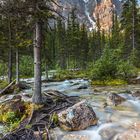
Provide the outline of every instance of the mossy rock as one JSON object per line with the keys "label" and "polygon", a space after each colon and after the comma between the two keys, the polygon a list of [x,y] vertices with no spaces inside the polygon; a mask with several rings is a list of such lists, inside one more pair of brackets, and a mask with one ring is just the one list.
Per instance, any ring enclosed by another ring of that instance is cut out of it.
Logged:
{"label": "mossy rock", "polygon": [[22,97],[19,95],[15,96],[14,95],[13,99],[12,99],[9,101],[7,101],[1,104],[0,107],[0,112],[3,113],[10,111],[11,112],[19,112],[17,111],[22,112],[24,112],[25,108],[24,103],[21,99]]}
{"label": "mossy rock", "polygon": [[15,96],[14,95],[13,99],[12,99],[8,101],[3,102],[5,103],[0,104],[0,122],[6,124],[7,128],[7,131],[10,131],[20,126],[20,123],[30,116],[31,113],[33,109],[32,105],[29,103],[25,103],[25,102],[21,100],[21,96],[19,95]]}

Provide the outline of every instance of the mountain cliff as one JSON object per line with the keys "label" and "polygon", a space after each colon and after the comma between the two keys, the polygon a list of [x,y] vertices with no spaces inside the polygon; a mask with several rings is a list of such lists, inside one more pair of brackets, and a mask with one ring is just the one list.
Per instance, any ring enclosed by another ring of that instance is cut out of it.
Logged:
{"label": "mountain cliff", "polygon": [[68,13],[74,8],[76,8],[76,13],[77,19],[78,19],[80,23],[85,23],[89,29],[95,28],[96,26],[97,14],[99,17],[102,30],[103,29],[108,30],[112,24],[112,18],[111,20],[113,10],[115,10],[118,15],[120,15],[121,11],[121,2],[118,0],[57,0],[60,5],[62,5],[63,9],[62,7],[60,11],[61,12],[63,16],[67,17]]}

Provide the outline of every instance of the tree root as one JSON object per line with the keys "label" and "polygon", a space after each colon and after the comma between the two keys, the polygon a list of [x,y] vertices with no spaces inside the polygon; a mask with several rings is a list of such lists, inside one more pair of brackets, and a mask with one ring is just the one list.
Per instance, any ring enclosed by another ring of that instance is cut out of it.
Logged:
{"label": "tree root", "polygon": [[[78,102],[78,97],[70,97],[58,91],[49,90],[44,92],[43,95],[47,102],[41,108],[37,109],[35,109],[33,108],[29,116],[22,122],[17,130],[8,134],[4,136],[1,140],[48,140],[52,139],[50,138],[49,129],[53,128],[54,127],[59,124],[54,124],[53,119],[53,114],[56,113],[56,114],[65,109],[73,105]],[[26,126],[30,126],[30,129],[27,129]]]}

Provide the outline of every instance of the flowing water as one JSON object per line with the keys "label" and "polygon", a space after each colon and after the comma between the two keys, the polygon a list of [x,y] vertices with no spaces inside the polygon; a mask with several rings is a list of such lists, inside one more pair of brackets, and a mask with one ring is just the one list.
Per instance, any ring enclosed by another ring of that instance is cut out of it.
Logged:
{"label": "flowing water", "polygon": [[[80,96],[82,101],[82,99],[86,99],[93,108],[96,113],[96,114],[99,119],[98,125],[96,126],[89,127],[88,129],[80,131],[70,132],[65,132],[58,128],[55,128],[52,133],[56,140],[63,140],[61,139],[67,140],[63,137],[71,135],[75,136],[80,136],[80,139],[79,137],[74,139],[73,140],[82,140],[82,138],[86,140],[115,140],[115,136],[119,133],[123,132],[124,131],[131,126],[137,122],[140,122],[140,100],[139,100],[135,98],[131,96],[133,95],[125,93],[128,91],[133,91],[140,90],[140,89],[139,85],[130,85],[115,87],[90,87],[89,85],[89,81],[87,80],[80,79],[77,79],[73,80],[66,80],[61,82],[57,82],[43,83],[42,86],[42,90],[44,91],[49,89],[58,90],[70,96]],[[107,95],[110,92],[117,92],[121,93],[120,96],[125,97],[123,98],[128,99],[118,107],[109,106],[105,108],[104,109],[103,105],[106,101]],[[84,87],[86,89],[77,89],[80,87]],[[24,92],[28,92],[30,91],[28,90]],[[31,90],[30,90],[31,93],[33,91]],[[69,138],[69,139],[73,139]]]}
{"label": "flowing water", "polygon": [[[54,90],[58,90],[70,96],[80,96],[82,101],[82,99],[86,99],[93,108],[96,114],[99,119],[97,126],[92,126],[85,130],[72,132],[67,132],[63,131],[59,128],[55,128],[52,132],[53,137],[55,137],[55,140],[115,140],[115,136],[119,133],[123,132],[124,131],[131,126],[137,122],[140,122],[140,100],[136,98],[132,97],[132,95],[131,94],[127,94],[126,91],[133,91],[140,90],[140,89],[139,85],[129,85],[117,87],[90,87],[90,85],[88,80],[78,79],[74,79],[76,80],[67,80],[60,82],[55,82],[43,83],[42,85],[42,89],[43,91],[51,89]],[[119,92],[121,97],[122,96],[123,97],[127,100],[118,107],[108,106],[104,108],[104,103],[106,102],[107,94],[110,92]],[[69,135],[78,136],[80,136],[80,138],[74,139],[65,139],[64,137]],[[29,79],[25,81],[31,86],[33,86],[33,80],[35,79]],[[22,94],[30,93],[34,93],[32,89],[29,89],[22,92]],[[84,87],[84,89],[77,89],[80,87]],[[0,127],[0,132],[1,130],[1,125]]]}

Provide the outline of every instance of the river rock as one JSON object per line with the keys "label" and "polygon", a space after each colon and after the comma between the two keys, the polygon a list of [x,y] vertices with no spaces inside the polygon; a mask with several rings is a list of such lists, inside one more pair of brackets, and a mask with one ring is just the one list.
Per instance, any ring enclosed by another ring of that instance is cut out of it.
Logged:
{"label": "river rock", "polygon": [[87,136],[83,135],[71,134],[67,134],[69,135],[65,135],[62,139],[63,140],[89,140],[91,139]]}
{"label": "river rock", "polygon": [[82,101],[78,103],[71,107],[70,107],[67,109],[59,113],[58,116],[59,123],[61,128],[68,131],[74,131],[86,129],[88,127],[94,125],[96,125],[98,120],[95,113],[92,108],[93,107],[91,107],[84,101]]}
{"label": "river rock", "polygon": [[132,96],[135,97],[139,97],[140,99],[140,91],[136,91],[132,93]]}
{"label": "river rock", "polygon": [[86,85],[82,85],[78,87],[79,91],[81,89],[87,89],[89,87]]}
{"label": "river rock", "polygon": [[110,105],[115,105],[116,106],[120,104],[126,100],[126,99],[115,93],[109,93],[107,99],[107,104]]}
{"label": "river rock", "polygon": [[140,124],[136,124],[135,127],[132,128],[118,135],[116,140],[140,140]]}
{"label": "river rock", "polygon": [[140,84],[140,75],[139,77],[131,79],[129,82],[131,84]]}

